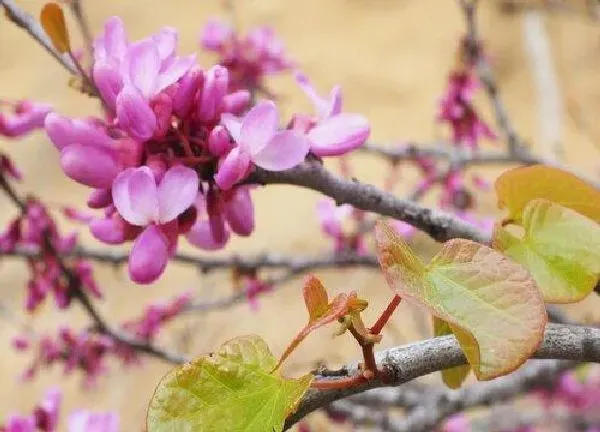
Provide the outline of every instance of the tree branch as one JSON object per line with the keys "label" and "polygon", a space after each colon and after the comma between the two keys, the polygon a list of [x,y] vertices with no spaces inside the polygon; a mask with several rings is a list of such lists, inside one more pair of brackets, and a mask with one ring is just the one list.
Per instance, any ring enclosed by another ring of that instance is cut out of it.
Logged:
{"label": "tree branch", "polygon": [[[306,415],[333,402],[365,391],[369,389],[388,386],[397,386],[430,373],[467,363],[463,353],[454,336],[444,336],[389,349],[376,354],[377,363],[383,368],[387,368],[389,375],[389,382],[384,383],[378,380],[372,380],[358,386],[344,389],[328,390],[320,390],[312,389],[304,396],[296,412],[287,419],[286,428],[290,427]],[[600,363],[600,329],[580,326],[553,324],[547,324],[543,341],[533,357],[539,359],[548,359],[571,360],[579,362],[595,362]],[[350,375],[357,373],[358,364],[346,367]]]}
{"label": "tree branch", "polygon": [[440,210],[429,209],[414,202],[400,199],[371,185],[339,178],[328,171],[319,163],[315,161],[307,161],[296,167],[286,171],[273,172],[260,169],[256,169],[250,177],[251,181],[261,184],[287,184],[299,186],[314,190],[332,198],[339,204],[348,203],[359,209],[398,219],[408,223],[423,231],[439,242],[443,242],[453,238],[465,238],[481,243],[489,243],[490,237],[473,226],[451,214]]}

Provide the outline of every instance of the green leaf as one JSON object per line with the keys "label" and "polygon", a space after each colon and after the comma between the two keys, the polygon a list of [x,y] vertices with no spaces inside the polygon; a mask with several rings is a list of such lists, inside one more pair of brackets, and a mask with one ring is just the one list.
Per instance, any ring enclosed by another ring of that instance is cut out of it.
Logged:
{"label": "green leaf", "polygon": [[439,318],[449,323],[478,379],[488,380],[515,370],[535,351],[542,339],[546,320],[546,313],[542,297],[529,272],[519,264],[486,246],[462,239],[454,239],[444,244],[441,251],[434,257],[429,265],[424,266],[406,245],[400,236],[385,224],[380,224],[376,231],[379,260],[389,285],[402,297],[425,308]]}
{"label": "green leaf", "polygon": [[[467,377],[471,369],[470,365],[463,365],[446,369],[441,371],[443,381],[446,386],[452,389],[456,389],[460,387]],[[433,317],[434,334],[436,337],[451,334],[455,334],[450,324],[434,316]],[[460,328],[456,330],[460,332]]]}
{"label": "green leaf", "polygon": [[162,379],[156,389],[149,406],[147,418],[147,432],[189,432],[202,431],[211,432],[240,431],[251,432],[282,431],[286,417],[294,412],[300,400],[309,387],[313,377],[309,374],[297,379],[288,379],[270,371],[275,368],[276,361],[265,342],[258,336],[243,336],[225,343],[217,353],[204,357],[172,370]]}
{"label": "green leaf", "polygon": [[328,295],[323,285],[319,279],[313,276],[309,276],[306,281],[303,292],[304,296],[305,304],[309,313],[309,320],[306,326],[299,332],[286,349],[274,368],[278,368],[302,341],[313,331],[321,327],[337,320],[350,313],[360,312],[367,307],[367,303],[357,297],[356,293],[344,294],[338,294],[330,304],[328,301]]}
{"label": "green leaf", "polygon": [[508,208],[509,213],[508,220],[520,221],[523,212],[528,203],[535,199],[546,199],[571,209],[595,221],[600,223],[600,190],[580,179],[574,175],[554,167],[539,165],[515,168],[504,173],[496,180],[495,185],[499,208]]}
{"label": "green leaf", "polygon": [[494,233],[494,246],[505,254],[526,267],[532,274],[543,294],[546,302],[555,303],[569,303],[579,301],[589,295],[599,281],[600,273],[600,225],[580,214],[572,210],[546,200],[533,200],[525,207],[521,223],[525,231],[523,238],[519,238],[509,233],[505,228],[497,227]]}

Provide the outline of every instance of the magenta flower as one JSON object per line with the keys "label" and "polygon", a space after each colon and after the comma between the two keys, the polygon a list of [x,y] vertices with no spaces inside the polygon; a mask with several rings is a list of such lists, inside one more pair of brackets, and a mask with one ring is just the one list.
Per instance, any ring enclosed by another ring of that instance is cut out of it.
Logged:
{"label": "magenta flower", "polygon": [[114,204],[121,217],[130,224],[145,228],[134,242],[129,259],[129,273],[132,280],[139,283],[150,283],[156,280],[165,269],[169,256],[174,252],[178,233],[177,218],[194,203],[198,190],[198,176],[194,170],[179,165],[167,170],[158,187],[153,172],[148,166],[136,168],[130,168],[122,172],[114,182],[112,192]]}
{"label": "magenta flower", "polygon": [[358,222],[358,216],[354,208],[348,204],[343,204],[337,207],[333,200],[326,198],[317,202],[317,216],[320,222],[323,233],[334,240],[334,250],[336,253],[347,252],[354,252],[360,254],[367,253],[364,237],[359,231],[350,229],[354,224]]}
{"label": "magenta flower", "polygon": [[297,72],[296,79],[301,88],[312,101],[316,109],[317,117],[315,124],[307,130],[307,136],[311,143],[310,148],[311,152],[319,156],[333,156],[345,154],[363,145],[370,134],[370,126],[368,120],[362,115],[350,113],[342,113],[342,102],[341,89],[338,85],[332,89],[329,99],[324,99],[319,96],[305,75]]}
{"label": "magenta flower", "polygon": [[279,118],[276,106],[272,101],[264,101],[253,107],[246,115],[241,122],[235,117],[228,115],[223,115],[221,120],[237,145],[221,161],[215,180],[221,189],[227,190],[246,176],[252,163],[262,168],[273,171],[279,171],[291,168],[301,163],[308,152],[310,143],[302,134],[292,130],[286,130],[278,131]]}
{"label": "magenta flower", "polygon": [[24,100],[14,104],[10,103],[5,103],[13,106],[13,114],[0,113],[0,136],[12,138],[19,137],[27,134],[36,129],[43,128],[45,118],[52,111],[49,105]]}
{"label": "magenta flower", "polygon": [[223,248],[229,240],[231,231],[241,236],[249,236],[254,229],[254,209],[250,194],[251,187],[245,186],[240,186],[221,192],[219,196],[209,192],[208,200],[199,193],[196,201],[197,215],[197,220],[185,237],[193,245],[205,250],[217,250]]}
{"label": "magenta flower", "polygon": [[230,25],[216,19],[211,19],[206,24],[200,36],[200,44],[204,49],[215,52],[219,55],[218,63],[226,67],[230,74],[229,89],[233,91],[241,89],[260,90],[270,94],[264,87],[263,81],[265,76],[284,72],[291,69],[293,63],[286,55],[283,43],[277,38],[272,29],[265,27],[254,28],[245,37],[238,35]]}
{"label": "magenta flower", "polygon": [[470,71],[450,74],[449,85],[446,93],[440,102],[440,106],[438,116],[438,121],[448,123],[452,131],[452,142],[459,146],[463,144],[472,149],[477,149],[480,138],[486,138],[491,140],[495,140],[496,136],[486,123],[483,122],[472,105],[472,100],[475,89],[478,87],[478,83],[472,71]]}
{"label": "magenta flower", "polygon": [[132,140],[124,138],[119,140],[112,138],[101,124],[90,119],[83,120],[67,118],[51,112],[46,118],[45,125],[48,136],[60,153],[61,165],[67,176],[80,183],[96,188],[110,188],[114,179],[123,168],[137,165],[141,157],[141,148],[139,144]]}
{"label": "magenta flower", "polygon": [[83,410],[77,410],[79,411],[72,412],[68,419],[68,432],[119,432],[119,418],[117,414],[113,413],[95,413]]}
{"label": "magenta flower", "polygon": [[105,31],[94,43],[95,64],[93,72],[94,80],[107,107],[117,114],[119,126],[128,132],[131,137],[140,142],[148,141],[160,128],[161,118],[170,118],[171,112],[164,113],[164,107],[157,108],[152,106],[152,102],[162,91],[182,78],[195,63],[195,54],[179,58],[175,53],[178,37],[177,31],[173,28],[165,27],[155,35],[132,44],[128,42],[122,21],[116,17],[111,17],[105,25]]}
{"label": "magenta flower", "polygon": [[6,423],[3,428],[0,428],[4,432],[37,432],[37,429],[34,418],[30,416],[10,415]]}

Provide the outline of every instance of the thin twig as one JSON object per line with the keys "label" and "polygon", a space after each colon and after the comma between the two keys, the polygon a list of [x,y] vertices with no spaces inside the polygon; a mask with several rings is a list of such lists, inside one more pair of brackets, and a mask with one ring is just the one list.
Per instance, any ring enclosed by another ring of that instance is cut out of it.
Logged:
{"label": "thin twig", "polygon": [[18,26],[22,28],[34,39],[41,45],[68,71],[73,75],[77,75],[77,70],[70,58],[57,52],[53,45],[41,26],[34,17],[16,5],[16,3],[12,0],[0,0],[0,5],[3,6],[9,19]]}

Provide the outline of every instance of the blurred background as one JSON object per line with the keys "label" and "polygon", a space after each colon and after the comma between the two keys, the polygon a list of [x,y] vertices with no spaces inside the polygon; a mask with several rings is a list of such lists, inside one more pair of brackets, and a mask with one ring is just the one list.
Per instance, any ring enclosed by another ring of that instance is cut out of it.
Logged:
{"label": "blurred background", "polygon": [[[371,141],[388,145],[409,141],[429,143],[449,133],[435,122],[438,101],[444,90],[465,23],[455,1],[423,0],[233,0],[236,23],[242,32],[260,24],[273,27],[285,44],[288,52],[323,94],[336,84],[341,84],[344,94],[345,111],[363,113],[372,123]],[[571,0],[546,12],[541,1],[508,2],[481,0],[479,31],[515,128],[537,154],[558,158],[593,178],[599,178],[600,126],[596,116],[600,109],[600,24],[586,11],[586,2]],[[112,410],[119,412],[123,431],[142,431],[147,404],[158,381],[171,366],[148,357],[141,367],[125,369],[114,363],[93,390],[84,390],[78,374],[64,378],[62,370],[42,371],[32,382],[22,383],[18,377],[30,361],[29,354],[15,353],[10,340],[27,325],[43,334],[65,324],[79,330],[89,322],[78,306],[61,313],[49,299],[33,316],[24,313],[26,270],[24,263],[14,259],[0,261],[0,344],[2,348],[0,360],[0,419],[15,411],[27,413],[50,385],[58,385],[66,392],[62,413],[85,407],[99,411]],[[161,334],[159,343],[194,355],[209,352],[234,335],[259,333],[277,355],[306,320],[300,278],[261,298],[259,312],[253,312],[243,303],[227,310],[185,316]],[[321,235],[315,209],[317,194],[285,185],[255,190],[256,233],[248,239],[235,238],[221,254],[254,254],[267,251],[289,254],[315,255],[331,250],[332,244]],[[73,116],[98,115],[97,102],[69,88],[65,71],[21,30],[6,20],[0,20],[0,99],[28,99],[48,102],[60,113]],[[198,35],[208,17],[231,18],[221,0],[189,1],[105,0],[83,2],[95,35],[112,14],[123,18],[131,40],[139,39],[167,24],[180,30],[179,54],[198,51]],[[223,298],[233,291],[229,274],[203,275],[191,268],[171,263],[162,279],[152,286],[137,286],[128,280],[125,269],[99,265],[94,273],[106,296],[98,307],[116,323],[138,315],[146,303],[191,289],[199,299]],[[40,195],[56,211],[66,204],[84,208],[88,189],[67,179],[60,170],[57,151],[40,132],[22,141],[0,141],[0,150],[11,155],[26,176],[18,191]],[[350,336],[332,338],[333,327],[313,334],[291,357],[286,367],[288,375],[304,373],[323,360],[332,366],[357,360],[359,353]],[[317,271],[331,292],[356,290],[371,303],[365,316],[372,321],[393,295],[378,272],[365,270]],[[431,336],[429,319],[408,305],[402,304],[385,332],[381,348]],[[293,113],[312,109],[290,75],[270,79],[268,83],[278,96],[286,118]],[[354,175],[362,181],[382,186],[386,164],[379,159],[358,153],[350,158]],[[600,303],[594,297],[567,309],[573,316],[590,319]],[[497,211],[493,192],[476,196],[480,213],[493,216]],[[417,181],[415,170],[408,166],[401,169],[402,178],[396,191],[400,197]],[[436,251],[435,244],[421,235],[413,243],[426,256]],[[0,221],[3,225],[17,212],[0,196]],[[484,117],[496,130],[488,101],[482,91],[478,105]],[[44,1],[25,0],[17,3],[37,16]],[[492,181],[504,167],[477,167],[477,172]],[[83,228],[64,224],[65,229],[80,229],[83,244],[100,247]],[[340,426],[327,427],[322,419],[316,418],[317,430],[340,430]],[[209,67],[215,59],[202,53],[201,65]],[[502,141],[483,144],[488,148],[503,148]],[[206,254],[187,246],[182,241],[182,251]],[[540,39],[548,45],[550,51],[539,50]],[[553,88],[538,86],[541,80]],[[427,201],[435,205],[435,195]]]}

